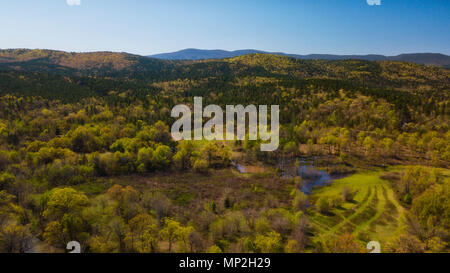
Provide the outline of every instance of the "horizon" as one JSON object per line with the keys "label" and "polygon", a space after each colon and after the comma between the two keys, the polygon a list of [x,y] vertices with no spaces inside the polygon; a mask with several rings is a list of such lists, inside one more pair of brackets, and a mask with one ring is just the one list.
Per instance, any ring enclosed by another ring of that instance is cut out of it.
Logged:
{"label": "horizon", "polygon": [[286,1],[282,3],[268,0],[260,1],[227,1],[215,2],[198,0],[187,3],[182,0],[133,2],[124,4],[117,0],[81,0],[64,0],[38,1],[25,0],[5,2],[0,24],[8,26],[14,25],[14,28],[2,28],[0,38],[1,48],[25,48],[59,50],[69,52],[96,52],[100,51],[125,52],[144,56],[172,52],[190,48],[210,50],[223,50],[230,51],[252,48],[263,51],[303,55],[314,54],[353,55],[365,55],[372,54],[390,56],[415,53],[438,53],[450,55],[450,36],[447,30],[449,23],[450,2],[443,0],[424,1],[416,0],[382,0],[380,5],[369,5],[366,0],[344,1],[328,0],[316,1],[308,0]]}
{"label": "horizon", "polygon": [[[323,55],[346,56],[375,56],[394,57],[402,55],[427,54],[439,54],[444,55],[450,57],[450,54],[446,54],[441,52],[405,52],[394,55],[387,55],[380,53],[371,53],[363,54],[355,53],[345,54],[323,53],[308,53],[302,54],[289,52],[277,51],[266,51],[258,49],[247,48],[241,49],[229,50],[214,48],[215,49],[193,48],[184,48],[179,50],[167,52],[154,53],[148,54],[140,54],[132,52],[122,51],[99,50],[91,51],[70,51],[58,49],[48,48],[0,48],[0,50],[45,50],[61,52],[74,53],[78,54],[89,53],[98,53],[102,52],[117,53],[121,53],[135,55],[143,57],[151,57],[157,55],[166,54],[170,54],[179,52],[187,50],[212,51],[224,51],[228,52],[243,51],[249,50],[250,51],[261,51],[260,54],[276,54],[278,53],[290,55],[306,56],[313,55]],[[249,53],[243,55],[253,54],[255,53]]]}

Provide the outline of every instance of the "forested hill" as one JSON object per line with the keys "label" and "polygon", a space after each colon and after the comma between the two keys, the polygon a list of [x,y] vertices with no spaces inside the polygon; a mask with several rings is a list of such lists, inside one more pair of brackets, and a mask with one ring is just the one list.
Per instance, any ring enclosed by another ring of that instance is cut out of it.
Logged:
{"label": "forested hill", "polygon": [[[213,99],[211,102],[221,104],[229,103],[280,104],[282,100],[273,98],[286,93],[286,90],[312,90],[316,92],[322,90],[330,94],[343,90],[354,95],[358,93],[384,99],[396,106],[407,122],[413,113],[419,111],[427,113],[434,111],[442,113],[448,108],[450,79],[450,71],[443,68],[419,65],[412,63],[388,61],[343,60],[339,61],[315,60],[302,60],[283,56],[263,54],[251,54],[226,59],[191,61],[172,61],[160,60],[124,53],[99,52],[91,53],[69,53],[60,51],[15,49],[17,50],[0,50],[0,94],[30,95],[70,102],[78,101],[87,97],[103,97],[119,93],[125,94],[129,97],[161,96],[174,103],[198,95]],[[215,97],[222,93],[220,100]]]}
{"label": "forested hill", "polygon": [[192,79],[213,78],[226,80],[236,77],[260,76],[265,77],[307,79],[311,78],[345,80],[369,86],[401,88],[402,87],[441,88],[449,85],[449,71],[442,68],[417,65],[412,63],[387,61],[342,60],[338,61],[316,60],[301,60],[289,57],[256,53],[225,59],[194,61],[170,61],[154,59],[125,53],[99,52],[87,53],[70,53],[59,51],[41,50],[13,49],[11,50],[0,50],[0,72],[9,71],[34,72],[72,76],[91,76],[138,80],[150,82],[187,78]]}
{"label": "forested hill", "polygon": [[194,96],[203,96],[212,103],[221,104],[279,104],[288,103],[297,96],[325,92],[328,100],[343,90],[351,96],[363,95],[385,100],[394,105],[404,121],[409,121],[417,112],[443,114],[448,112],[450,73],[447,69],[404,62],[351,60],[332,61],[322,60],[302,60],[283,56],[263,54],[251,54],[226,59],[191,61],[172,61],[160,60],[124,53],[99,52],[93,53],[71,53],[47,50],[17,50],[0,50],[0,95],[9,94],[33,96],[72,102],[89,97],[104,97],[113,99],[112,94],[121,94],[129,99],[150,97],[165,100],[165,107],[170,107],[177,102],[190,99]]}
{"label": "forested hill", "polygon": [[170,68],[171,61],[166,61],[153,59],[126,53],[104,52],[76,53],[62,52],[64,51],[44,50],[10,49],[5,50],[0,50],[0,70],[11,70],[33,72],[41,72],[71,75],[83,75],[122,76],[131,76],[135,73],[138,72],[146,76],[151,75],[160,75],[164,74],[166,70]]}

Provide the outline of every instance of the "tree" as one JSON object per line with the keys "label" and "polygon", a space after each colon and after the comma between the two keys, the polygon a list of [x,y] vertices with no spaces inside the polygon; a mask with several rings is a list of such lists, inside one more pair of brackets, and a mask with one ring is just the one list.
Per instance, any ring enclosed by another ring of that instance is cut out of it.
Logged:
{"label": "tree", "polygon": [[125,240],[128,245],[128,249],[142,253],[154,253],[158,251],[158,224],[156,220],[148,214],[143,213],[136,216],[129,221],[129,230],[126,236]]}
{"label": "tree", "polygon": [[294,142],[292,141],[285,144],[283,150],[284,153],[292,156],[296,154],[298,151],[298,145]]}
{"label": "tree", "polygon": [[438,237],[433,237],[426,242],[426,246],[427,250],[433,253],[441,253],[445,252],[446,247],[447,249],[448,244]]}
{"label": "tree", "polygon": [[171,135],[169,131],[169,127],[162,121],[157,121],[150,129],[149,133],[150,137],[150,141],[151,140],[155,142],[167,144],[171,139]]}
{"label": "tree", "polygon": [[0,190],[10,190],[14,185],[16,181],[16,177],[12,174],[8,172],[3,172],[1,173],[0,174]]}
{"label": "tree", "polygon": [[10,224],[0,231],[0,252],[5,253],[25,253],[32,248],[32,240],[33,238],[28,228],[28,227],[15,224]]}
{"label": "tree", "polygon": [[316,207],[321,213],[325,214],[329,212],[331,208],[330,203],[327,197],[320,197],[316,202]]}
{"label": "tree", "polygon": [[170,164],[172,160],[172,153],[170,147],[163,145],[159,145],[155,150],[152,155],[152,164],[155,168],[159,169],[163,169],[168,167]]}
{"label": "tree", "polygon": [[143,201],[143,205],[146,209],[151,210],[155,213],[158,219],[160,220],[171,215],[171,208],[172,206],[171,201],[167,196],[160,192],[155,192],[149,191],[145,193],[144,192]]}
{"label": "tree", "polygon": [[209,249],[208,247],[207,253],[223,253],[222,249],[216,245],[212,245]]}
{"label": "tree", "polygon": [[308,203],[308,197],[302,192],[298,190],[296,190],[295,195],[293,202],[293,207],[295,211],[300,211],[298,210],[304,211],[306,210]]}
{"label": "tree", "polygon": [[293,239],[289,240],[288,241],[284,249],[285,253],[301,253],[302,251],[302,250],[299,244],[296,240],[291,240]]}
{"label": "tree", "polygon": [[298,243],[298,247],[303,251],[307,246],[309,240],[308,235],[309,222],[308,217],[302,214],[301,215],[297,221],[297,223],[292,234],[292,239],[296,241]]}
{"label": "tree", "polygon": [[414,236],[407,234],[402,234],[397,238],[392,241],[388,246],[387,248],[389,252],[398,253],[424,253],[425,251],[425,244],[420,241],[419,239]]}
{"label": "tree", "polygon": [[209,165],[207,160],[200,158],[198,159],[196,159],[193,164],[193,170],[197,172],[205,174],[209,172],[208,171]]}
{"label": "tree", "polygon": [[191,141],[188,141],[184,140],[180,142],[179,143],[177,147],[177,151],[173,158],[173,160],[175,164],[179,169],[184,170],[189,168],[191,164],[190,165],[190,161],[193,151],[194,151],[194,147]]}
{"label": "tree", "polygon": [[258,217],[254,222],[254,228],[255,232],[257,232],[263,234],[267,233],[271,231],[271,227],[269,221],[264,217]]}
{"label": "tree", "polygon": [[46,226],[44,233],[44,238],[48,243],[57,247],[64,247],[66,243],[72,240],[82,241],[84,238],[81,211],[87,206],[88,200],[87,196],[83,193],[71,188],[56,188],[41,196],[40,200],[43,217],[52,221]]}
{"label": "tree", "polygon": [[325,243],[327,247],[326,248],[329,252],[336,253],[359,253],[363,252],[363,248],[355,239],[351,234],[343,234],[336,238],[329,240]]}
{"label": "tree", "polygon": [[171,252],[173,244],[177,242],[178,240],[182,238],[183,232],[183,228],[180,223],[170,218],[165,218],[164,221],[164,226],[159,232],[160,237],[164,240],[168,240],[169,246],[168,251]]}
{"label": "tree", "polygon": [[376,142],[369,136],[366,136],[363,143],[365,149],[365,153],[366,155],[367,156],[371,155],[375,146]]}
{"label": "tree", "polygon": [[58,221],[53,221],[46,225],[43,235],[44,240],[50,245],[57,247],[62,248],[70,241],[70,239],[68,235],[64,230],[64,228],[62,224]]}
{"label": "tree", "polygon": [[352,202],[356,193],[350,188],[346,186],[347,187],[343,187],[341,193],[343,202]]}
{"label": "tree", "polygon": [[188,236],[189,252],[194,253],[194,252],[197,253],[203,252],[205,246],[205,242],[202,237],[202,236],[198,231],[194,230],[192,230],[189,234]]}
{"label": "tree", "polygon": [[434,185],[412,201],[412,211],[417,217],[421,226],[425,228],[430,232],[437,234],[440,233],[445,235],[442,237],[448,236],[450,227],[450,184],[447,180],[443,185],[440,184]]}
{"label": "tree", "polygon": [[139,203],[138,203],[140,199],[139,194],[132,186],[123,187],[119,185],[115,185],[107,191],[107,195],[111,197],[113,200],[117,201],[118,206],[117,207],[117,212],[119,216],[123,217],[127,221],[139,214],[142,209]]}
{"label": "tree", "polygon": [[179,235],[180,249],[182,252],[189,252],[192,248],[193,247],[195,242],[190,240],[193,239],[195,240],[196,238],[192,236],[194,233],[194,228],[191,226],[187,226],[185,227],[181,227],[179,231]]}
{"label": "tree", "polygon": [[11,219],[15,216],[14,213],[14,208],[12,201],[16,198],[14,195],[8,194],[5,190],[1,190],[3,191],[0,191],[0,228],[1,228],[8,223],[10,223]]}
{"label": "tree", "polygon": [[266,253],[274,253],[281,252],[282,248],[282,239],[280,234],[276,232],[272,231],[264,235],[260,234],[255,237],[254,243],[256,248],[259,252]]}
{"label": "tree", "polygon": [[152,169],[152,159],[154,151],[150,148],[142,147],[144,148],[139,149],[137,159],[138,170],[141,172],[143,172],[148,171]]}
{"label": "tree", "polygon": [[119,216],[113,217],[106,226],[107,234],[109,234],[108,239],[113,241],[117,247],[119,253],[124,252],[126,249],[126,244],[125,240],[127,232],[128,232],[128,228],[123,218]]}
{"label": "tree", "polygon": [[66,214],[70,213],[77,214],[81,213],[82,208],[86,206],[88,202],[87,196],[83,193],[76,190],[72,188],[56,188],[41,197],[42,204],[44,208],[43,212],[43,216],[50,219],[60,219]]}
{"label": "tree", "polygon": [[383,138],[382,142],[381,140],[382,152],[383,150],[383,155],[387,156],[391,156],[393,152],[393,147],[394,141],[390,138]]}
{"label": "tree", "polygon": [[136,152],[137,147],[135,140],[136,139],[126,138],[122,138],[117,140],[110,146],[110,150],[113,152],[118,152],[122,153],[129,152]]}
{"label": "tree", "polygon": [[88,153],[93,152],[99,149],[101,145],[101,140],[94,134],[92,129],[89,129],[83,126],[79,126],[81,127],[77,127],[72,133],[71,136],[72,150],[76,152],[84,153]]}
{"label": "tree", "polygon": [[212,163],[213,158],[215,157],[218,152],[218,148],[217,145],[213,142],[209,142],[202,148],[202,152],[203,158],[207,161],[208,165],[211,165]]}

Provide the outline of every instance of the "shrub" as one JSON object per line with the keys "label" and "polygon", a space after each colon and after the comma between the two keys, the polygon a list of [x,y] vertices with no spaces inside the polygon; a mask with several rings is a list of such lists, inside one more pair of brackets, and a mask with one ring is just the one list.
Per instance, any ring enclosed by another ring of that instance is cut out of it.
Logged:
{"label": "shrub", "polygon": [[210,247],[207,251],[207,253],[223,253],[223,252],[220,247],[216,246],[218,245],[214,245]]}
{"label": "shrub", "polygon": [[282,238],[280,234],[273,231],[271,232],[270,232],[265,235],[257,235],[254,241],[255,246],[258,251],[262,253],[274,253],[281,252],[282,248]]}
{"label": "shrub", "polygon": [[336,208],[340,206],[341,206],[342,202],[342,199],[338,196],[333,196],[329,198],[329,204],[330,208]]}
{"label": "shrub", "polygon": [[354,200],[354,195],[355,197],[356,192],[352,190],[352,189],[348,187],[344,187],[342,190],[341,195],[342,193],[342,200],[345,202],[350,202]]}
{"label": "shrub", "polygon": [[299,210],[304,211],[306,210],[308,203],[308,197],[302,192],[297,190],[293,201],[293,206],[294,210],[299,211]]}
{"label": "shrub", "polygon": [[329,212],[331,208],[330,205],[330,203],[327,197],[320,197],[316,202],[316,207],[321,213],[325,214]]}
{"label": "shrub", "polygon": [[207,160],[203,159],[198,159],[194,161],[193,168],[196,172],[202,173],[204,174],[208,172],[208,164]]}

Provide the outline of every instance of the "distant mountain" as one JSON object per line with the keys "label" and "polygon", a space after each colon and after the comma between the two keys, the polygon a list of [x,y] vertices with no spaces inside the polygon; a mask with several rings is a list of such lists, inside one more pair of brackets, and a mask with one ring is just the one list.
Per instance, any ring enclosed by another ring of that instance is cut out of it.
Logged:
{"label": "distant mountain", "polygon": [[[450,85],[450,70],[435,66],[429,66],[393,61],[376,62],[365,60],[305,60],[277,54],[253,53],[255,51],[235,52],[238,56],[230,58],[199,61],[181,61],[163,60],[124,53],[105,52],[77,53],[49,50],[9,49],[0,51],[0,94],[21,94],[36,95],[65,100],[76,100],[94,95],[105,96],[111,92],[133,92],[133,94],[156,94],[160,92],[165,94],[171,90],[184,93],[184,87],[191,85],[196,92],[214,92],[213,88],[218,87],[240,95],[243,87],[249,85],[249,90],[255,92],[255,84],[274,84],[278,81],[289,83],[300,83],[309,86],[313,84],[325,84],[323,88],[337,88],[336,84],[350,89],[356,86],[383,90],[390,95],[393,89],[430,90],[437,96],[445,97]],[[318,57],[329,59],[334,57],[329,55],[322,55]],[[371,55],[370,59],[382,59],[382,57]],[[317,55],[309,55],[310,59],[318,58]],[[406,56],[399,56],[399,60],[404,60]],[[266,83],[267,78],[273,79]],[[178,79],[185,79],[181,83]],[[343,59],[348,57],[338,56]],[[410,98],[404,96],[405,100]]]}
{"label": "distant mountain", "polygon": [[446,67],[450,66],[450,56],[437,53],[426,53],[404,54],[396,56],[389,56],[370,54],[372,55],[342,55],[320,54],[299,55],[295,54],[288,54],[280,52],[268,52],[250,49],[233,51],[219,50],[186,49],[175,52],[147,56],[152,58],[168,60],[198,60],[215,59],[230,58],[249,54],[258,53],[286,56],[306,60],[340,60],[353,59],[373,61],[382,61],[386,60],[395,61],[411,62],[424,65],[436,65]]}
{"label": "distant mountain", "polygon": [[152,58],[170,60],[196,60],[215,59],[230,58],[249,54],[258,53],[268,53],[261,51],[248,49],[248,50],[227,51],[223,50],[213,50],[191,49],[185,49],[176,52],[170,53],[165,53],[148,56]]}
{"label": "distant mountain", "polygon": [[435,65],[446,67],[450,65],[450,56],[444,55],[445,54],[427,53],[419,53],[415,54],[404,54],[392,57],[389,57],[390,60],[399,61],[404,61],[416,63],[420,64]]}

